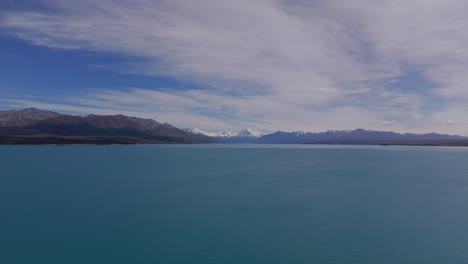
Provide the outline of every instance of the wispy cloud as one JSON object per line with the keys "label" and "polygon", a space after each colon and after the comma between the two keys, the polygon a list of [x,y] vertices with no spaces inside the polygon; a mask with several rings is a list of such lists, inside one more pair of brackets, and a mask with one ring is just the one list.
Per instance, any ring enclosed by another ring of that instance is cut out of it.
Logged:
{"label": "wispy cloud", "polygon": [[[468,91],[465,87],[468,69],[468,22],[466,1],[451,0],[445,1],[428,0],[282,1],[278,0],[236,1],[181,0],[139,1],[43,0],[48,11],[10,11],[0,13],[0,28],[9,33],[38,45],[62,49],[78,49],[127,55],[129,62],[122,71],[155,76],[168,76],[203,86],[204,90],[139,89],[90,91],[85,95],[67,95],[72,99],[56,104],[65,107],[74,104],[82,110],[111,109],[160,118],[180,125],[205,128],[249,126],[260,129],[343,129],[356,127],[379,128],[390,125],[397,130],[421,131],[451,129],[455,126],[440,126],[441,122],[457,119]],[[400,84],[388,87],[410,71],[418,71],[432,86],[411,90]],[[468,133],[468,126],[459,126],[457,132]],[[433,103],[444,104],[439,110],[430,108]],[[19,105],[34,102],[14,100]]]}

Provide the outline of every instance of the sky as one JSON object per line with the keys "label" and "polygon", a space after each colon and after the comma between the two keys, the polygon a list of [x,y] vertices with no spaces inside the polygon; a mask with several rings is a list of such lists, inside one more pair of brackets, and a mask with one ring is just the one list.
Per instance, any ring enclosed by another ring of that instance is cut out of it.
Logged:
{"label": "sky", "polygon": [[153,119],[180,127],[196,128],[214,131],[229,130],[238,131],[247,127],[267,132],[278,131],[314,131],[363,129],[418,133],[433,132],[468,135],[468,2],[464,0],[330,0],[326,1],[300,0],[74,0],[0,0],[0,110],[32,107],[74,114],[122,114]]}

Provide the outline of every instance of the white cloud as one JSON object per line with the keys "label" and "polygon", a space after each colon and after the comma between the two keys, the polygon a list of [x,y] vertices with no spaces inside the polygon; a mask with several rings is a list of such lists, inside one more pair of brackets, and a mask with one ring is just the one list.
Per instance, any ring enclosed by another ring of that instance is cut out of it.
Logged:
{"label": "white cloud", "polygon": [[[361,127],[378,129],[390,125],[396,130],[426,131],[443,129],[439,125],[448,120],[461,120],[460,111],[464,111],[463,99],[468,97],[467,79],[468,63],[468,5],[463,0],[410,0],[299,1],[261,0],[254,1],[202,0],[198,1],[182,0],[138,1],[84,0],[78,1],[44,0],[48,11],[13,11],[0,13],[0,29],[37,45],[63,49],[76,49],[123,54],[135,59],[129,61],[124,71],[141,74],[168,76],[205,86],[206,90],[155,90],[131,89],[120,91],[107,89],[90,92],[85,95],[67,95],[75,99],[58,103],[64,111],[71,103],[83,110],[109,109],[155,117],[186,126],[212,128],[250,127],[267,130],[282,129],[290,130],[309,129],[317,130]],[[406,89],[401,77],[415,70],[432,86]],[[468,125],[443,126],[445,130],[468,134]],[[15,100],[16,104],[35,103]],[[443,105],[436,109],[432,104]]]}

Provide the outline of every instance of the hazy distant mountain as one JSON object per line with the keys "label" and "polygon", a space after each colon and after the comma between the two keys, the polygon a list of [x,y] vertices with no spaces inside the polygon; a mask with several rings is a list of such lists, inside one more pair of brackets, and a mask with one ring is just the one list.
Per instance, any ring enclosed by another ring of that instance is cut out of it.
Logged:
{"label": "hazy distant mountain", "polygon": [[103,116],[97,115],[80,116],[66,115],[35,109],[26,109],[17,111],[3,111],[1,116],[4,121],[0,127],[0,144],[79,144],[83,143],[90,144],[131,144],[146,143],[150,144],[159,143],[210,143],[214,141],[207,136],[188,133],[169,124],[161,124],[151,119],[145,119],[120,115],[107,115]]}
{"label": "hazy distant mountain", "polygon": [[407,133],[403,134],[392,132],[367,130],[361,129],[357,129],[355,130],[331,131],[315,133],[311,132],[285,132],[279,131],[271,134],[265,135],[258,139],[257,143],[288,144],[414,144],[432,141],[444,141],[467,140],[467,137],[432,133],[426,134],[415,134]]}
{"label": "hazy distant mountain", "polygon": [[55,112],[49,111],[40,110],[35,108],[28,108],[26,109],[20,110],[0,111],[0,127],[19,127],[23,126],[30,125],[38,121],[58,117],[62,114],[60,114]]}

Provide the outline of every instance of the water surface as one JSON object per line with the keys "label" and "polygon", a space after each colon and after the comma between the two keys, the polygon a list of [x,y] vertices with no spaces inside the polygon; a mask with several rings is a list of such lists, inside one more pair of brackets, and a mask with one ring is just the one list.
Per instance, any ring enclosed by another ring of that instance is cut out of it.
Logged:
{"label": "water surface", "polygon": [[158,263],[217,263],[384,263],[468,263],[468,149],[435,147],[390,147],[271,145],[159,145],[151,146],[0,146],[0,263]]}

